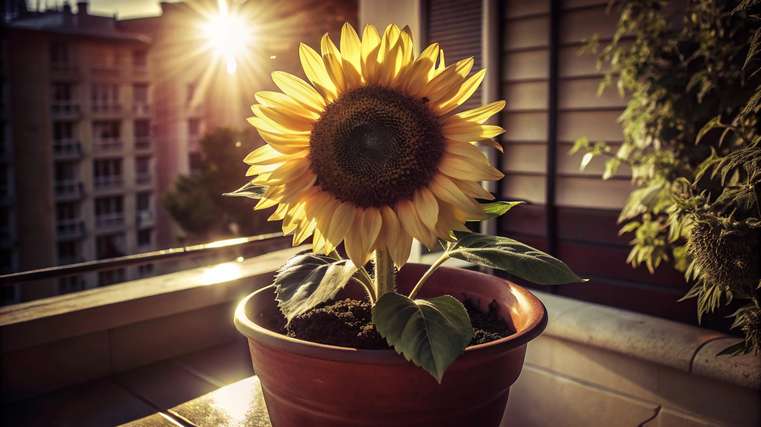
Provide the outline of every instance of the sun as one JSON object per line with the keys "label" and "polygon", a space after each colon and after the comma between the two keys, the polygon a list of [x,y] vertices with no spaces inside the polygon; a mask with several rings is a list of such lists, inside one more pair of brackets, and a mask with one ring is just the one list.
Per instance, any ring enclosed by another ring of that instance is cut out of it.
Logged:
{"label": "sun", "polygon": [[238,62],[248,53],[253,37],[251,25],[242,15],[237,14],[229,9],[225,1],[219,1],[217,12],[208,16],[202,27],[203,36],[206,40],[206,47],[225,62],[228,74],[234,74],[238,67]]}

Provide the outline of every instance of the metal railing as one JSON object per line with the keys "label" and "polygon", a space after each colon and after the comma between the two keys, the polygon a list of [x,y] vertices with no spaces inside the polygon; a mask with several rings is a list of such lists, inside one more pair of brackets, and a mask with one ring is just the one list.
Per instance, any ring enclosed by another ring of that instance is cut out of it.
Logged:
{"label": "metal railing", "polygon": [[221,240],[207,243],[191,245],[147,252],[119,257],[45,268],[0,275],[0,286],[3,286],[44,279],[57,278],[74,274],[127,266],[190,256],[206,255],[228,250],[242,248],[264,241],[282,238],[283,233],[269,233],[259,235]]}

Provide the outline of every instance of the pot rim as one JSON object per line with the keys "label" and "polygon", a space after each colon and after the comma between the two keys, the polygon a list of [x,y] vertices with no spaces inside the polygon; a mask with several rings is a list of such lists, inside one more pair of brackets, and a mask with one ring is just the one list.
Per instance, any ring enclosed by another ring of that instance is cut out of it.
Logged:
{"label": "pot rim", "polygon": [[[338,346],[313,342],[287,336],[258,325],[246,315],[246,307],[254,296],[274,290],[275,284],[261,288],[249,294],[237,304],[234,316],[234,323],[237,330],[249,339],[253,339],[270,347],[287,349],[288,351],[318,358],[358,363],[407,364],[406,360],[392,349],[374,350]],[[528,311],[534,314],[525,328],[506,337],[485,343],[466,347],[463,356],[474,352],[494,350],[501,351],[508,351],[524,345],[541,334],[547,325],[548,316],[545,306],[535,295],[525,288],[502,278],[497,278],[502,281],[509,286],[512,293],[519,299],[524,299],[532,309]],[[440,267],[440,270],[463,270],[496,278],[481,272],[451,267]]]}

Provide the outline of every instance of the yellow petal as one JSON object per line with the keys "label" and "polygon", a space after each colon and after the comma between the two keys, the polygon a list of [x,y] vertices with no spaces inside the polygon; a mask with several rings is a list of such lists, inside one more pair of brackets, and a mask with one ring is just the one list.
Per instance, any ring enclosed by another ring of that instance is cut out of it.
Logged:
{"label": "yellow petal", "polygon": [[454,115],[456,118],[481,124],[488,120],[492,116],[503,110],[507,103],[503,100],[499,100],[482,106],[477,108],[460,112]]}
{"label": "yellow petal", "polygon": [[478,148],[472,144],[466,142],[462,142],[447,140],[444,146],[446,152],[466,158],[477,163],[479,162],[488,161],[484,153]]}
{"label": "yellow petal", "polygon": [[275,150],[270,146],[265,144],[251,152],[243,159],[244,163],[251,165],[258,164],[262,165],[267,164],[280,163],[290,158]]}
{"label": "yellow petal", "polygon": [[502,178],[504,174],[490,165],[485,160],[482,162],[474,162],[470,159],[455,155],[445,152],[439,164],[439,170],[446,175],[453,178],[472,181],[489,180],[497,180]]}
{"label": "yellow petal", "polygon": [[435,243],[435,238],[425,226],[418,216],[414,203],[409,200],[402,200],[397,203],[396,208],[397,215],[403,228],[407,233],[421,241],[425,245],[431,249]]}
{"label": "yellow petal", "polygon": [[288,203],[294,203],[298,201],[303,197],[303,193],[311,189],[314,185],[317,179],[316,175],[309,170],[307,170],[296,178],[286,182],[281,186],[284,188],[281,201]]}
{"label": "yellow petal", "polygon": [[326,101],[330,102],[336,98],[337,93],[336,88],[328,74],[321,56],[313,49],[302,42],[299,47],[299,57],[305,74],[309,80],[323,95]]}
{"label": "yellow petal", "polygon": [[469,99],[478,88],[486,75],[486,70],[482,69],[465,80],[453,97],[447,99],[443,99],[440,103],[439,114],[445,114],[451,111]]}
{"label": "yellow petal", "polygon": [[463,120],[455,116],[449,116],[444,121],[442,127],[442,131],[446,138],[457,141],[465,142],[476,141],[489,138],[493,138],[505,132],[500,126],[491,125],[486,125],[471,121]]}
{"label": "yellow petal", "polygon": [[403,230],[401,229],[393,246],[389,245],[388,248],[395,265],[399,268],[403,267],[409,259],[412,243],[412,236]]}
{"label": "yellow petal", "polygon": [[333,214],[325,237],[333,246],[338,246],[349,231],[355,219],[355,208],[351,203],[345,202],[341,202],[335,210]]}
{"label": "yellow petal", "polygon": [[340,57],[341,53],[334,43],[327,32],[321,37],[321,52],[323,56],[329,54],[335,55],[336,57]]}
{"label": "yellow petal", "polygon": [[295,154],[303,152],[307,148],[309,147],[309,140],[307,136],[299,135],[275,133],[264,130],[257,127],[257,131],[262,138],[274,149],[285,154]]}
{"label": "yellow petal", "polygon": [[451,98],[457,91],[472,67],[474,62],[473,57],[461,60],[454,64],[446,68],[437,75],[427,84],[423,90],[422,95],[428,98],[432,103],[436,104],[442,100]]}
{"label": "yellow petal", "polygon": [[331,80],[335,86],[339,95],[345,91],[345,81],[344,77],[345,75],[340,58],[333,54],[325,54],[323,57],[327,72]]}
{"label": "yellow petal", "polygon": [[356,31],[349,23],[346,23],[342,26],[340,40],[340,51],[342,58],[349,62],[354,68],[358,75],[361,70],[361,62],[362,44]]}
{"label": "yellow petal", "polygon": [[372,25],[368,25],[364,28],[362,40],[361,63],[361,69],[365,82],[370,83],[376,83],[377,80],[378,64],[377,60],[380,48],[380,44],[381,40],[376,28]]}
{"label": "yellow petal", "polygon": [[304,159],[296,159],[285,162],[276,169],[272,171],[268,182],[274,185],[294,180],[310,170],[309,162]]}
{"label": "yellow petal", "polygon": [[325,99],[311,86],[303,80],[291,74],[280,71],[276,71],[272,73],[272,78],[275,84],[287,95],[303,104],[317,113],[321,113],[325,107]]}
{"label": "yellow petal", "polygon": [[429,230],[433,230],[438,220],[439,210],[438,202],[431,192],[426,188],[421,188],[416,191],[413,200],[418,216],[422,222]]}
{"label": "yellow petal", "polygon": [[285,113],[295,115],[314,121],[320,118],[320,114],[305,107],[305,106],[284,93],[272,91],[260,91],[255,94],[256,101],[264,106],[280,110]]}
{"label": "yellow petal", "polygon": [[300,117],[301,116],[281,112],[273,108],[260,105],[252,105],[252,111],[256,116],[265,120],[287,131],[303,131],[310,132],[313,126],[314,121]]}
{"label": "yellow petal", "polygon": [[464,211],[474,215],[482,210],[477,202],[463,193],[461,189],[451,180],[442,174],[437,174],[431,181],[429,187],[432,193],[439,199],[450,205],[459,207]]}
{"label": "yellow petal", "polygon": [[470,197],[487,200],[494,200],[495,198],[492,194],[483,187],[480,181],[476,182],[464,180],[453,180],[454,183],[461,189],[463,193]]}
{"label": "yellow petal", "polygon": [[429,80],[428,75],[429,71],[434,67],[436,58],[440,48],[438,43],[433,43],[426,48],[408,68],[401,77],[403,91],[412,96],[417,96],[423,89]]}

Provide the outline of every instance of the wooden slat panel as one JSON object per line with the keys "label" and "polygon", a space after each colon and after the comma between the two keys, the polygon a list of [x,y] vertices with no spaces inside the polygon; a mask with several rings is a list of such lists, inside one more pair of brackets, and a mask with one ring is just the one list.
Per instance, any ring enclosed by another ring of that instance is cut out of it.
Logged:
{"label": "wooden slat panel", "polygon": [[605,7],[609,4],[609,0],[565,0],[561,2],[561,7],[566,10],[571,9],[590,6],[601,6]]}
{"label": "wooden slat panel", "polygon": [[503,80],[533,79],[548,79],[548,68],[549,56],[548,51],[544,50],[530,51],[512,52],[505,55],[503,62]]}
{"label": "wooden slat panel", "polygon": [[561,44],[585,42],[594,35],[597,34],[600,39],[605,39],[609,38],[614,34],[616,26],[616,20],[613,16],[606,13],[606,8],[603,4],[598,7],[567,11],[561,15],[560,38]]}
{"label": "wooden slat panel", "polygon": [[545,195],[546,185],[544,176],[537,176],[508,173],[502,181],[502,196],[506,198],[525,200],[534,203],[544,203],[545,199]]}
{"label": "wooden slat panel", "polygon": [[603,140],[604,141],[623,141],[623,134],[621,126],[617,121],[621,111],[564,111],[558,113],[558,139],[562,141],[573,141],[581,137],[585,136],[593,141]]}
{"label": "wooden slat panel", "polygon": [[526,16],[535,15],[545,13],[549,13],[549,0],[511,0],[506,2],[505,13],[507,19],[514,19]]}
{"label": "wooden slat panel", "polygon": [[614,180],[604,181],[595,177],[586,178],[578,177],[558,177],[557,184],[557,206],[588,207],[610,209],[619,209],[623,206],[628,195],[632,188],[630,182],[625,180]]}
{"label": "wooden slat panel", "polygon": [[523,110],[546,109],[548,98],[548,86],[546,82],[522,82],[505,85],[503,93],[510,109],[515,110]]}
{"label": "wooden slat panel", "polygon": [[557,233],[559,239],[568,240],[601,243],[608,245],[618,245],[622,247],[628,247],[628,242],[633,237],[629,234],[622,236],[618,235],[619,226],[617,223],[618,211],[614,210],[560,207],[557,208],[558,226]]}
{"label": "wooden slat panel", "polygon": [[513,235],[517,233],[535,236],[546,236],[546,230],[545,224],[546,218],[545,206],[540,204],[525,204],[512,209],[508,214],[502,217],[499,234],[502,235]]}
{"label": "wooden slat panel", "polygon": [[514,144],[508,143],[504,145],[505,149],[505,153],[502,157],[502,170],[506,171],[509,173],[519,172],[544,173],[546,169],[547,148],[546,144],[539,144],[535,143],[525,144]]}
{"label": "wooden slat panel", "polygon": [[595,54],[587,51],[582,51],[582,48],[578,46],[567,46],[559,49],[558,68],[559,77],[563,78],[585,76],[595,75],[602,76],[603,73],[606,72],[608,67],[604,67],[598,70],[597,67],[597,58]]}
{"label": "wooden slat panel", "polygon": [[560,109],[572,109],[623,108],[626,104],[626,99],[620,96],[614,87],[609,87],[598,97],[597,92],[600,78],[587,78],[589,79],[567,80],[559,82],[559,89],[558,104]]}
{"label": "wooden slat panel", "polygon": [[523,141],[546,141],[547,133],[547,112],[514,112],[511,100],[506,98],[507,104],[504,115],[504,120],[502,125],[506,131],[503,137],[504,140]]}
{"label": "wooden slat panel", "polygon": [[508,21],[505,25],[503,36],[503,45],[506,50],[525,49],[530,48],[547,47],[549,44],[549,17],[535,17],[512,21]]}

